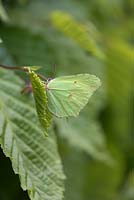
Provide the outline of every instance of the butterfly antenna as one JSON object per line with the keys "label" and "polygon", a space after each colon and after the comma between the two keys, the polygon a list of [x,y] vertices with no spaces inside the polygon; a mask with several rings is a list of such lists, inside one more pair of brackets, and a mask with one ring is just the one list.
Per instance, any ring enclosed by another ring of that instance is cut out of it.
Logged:
{"label": "butterfly antenna", "polygon": [[52,67],[53,67],[53,79],[56,75],[56,64],[54,63]]}
{"label": "butterfly antenna", "polygon": [[38,77],[46,81],[49,79],[47,78],[43,75],[38,73],[38,75],[37,73]]}

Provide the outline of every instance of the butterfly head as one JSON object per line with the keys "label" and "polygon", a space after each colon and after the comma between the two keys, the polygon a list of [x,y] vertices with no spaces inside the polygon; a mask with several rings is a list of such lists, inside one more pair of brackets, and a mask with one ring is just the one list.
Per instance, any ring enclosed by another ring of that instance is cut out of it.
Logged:
{"label": "butterfly head", "polygon": [[47,84],[48,83],[54,78],[48,78],[47,80]]}
{"label": "butterfly head", "polygon": [[48,89],[48,87],[47,86],[50,81],[54,79],[52,78],[47,78],[47,81],[45,83],[45,89],[49,90]]}

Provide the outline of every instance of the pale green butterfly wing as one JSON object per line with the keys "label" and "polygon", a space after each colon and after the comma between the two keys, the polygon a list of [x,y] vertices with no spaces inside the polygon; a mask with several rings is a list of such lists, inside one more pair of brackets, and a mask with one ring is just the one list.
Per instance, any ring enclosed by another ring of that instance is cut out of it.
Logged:
{"label": "pale green butterfly wing", "polygon": [[47,86],[48,105],[49,111],[58,117],[60,117],[77,116],[82,108],[87,104],[90,97],[93,93],[100,85],[100,80],[96,76],[88,74],[77,74],[79,75],[66,76],[60,77],[50,80]]}

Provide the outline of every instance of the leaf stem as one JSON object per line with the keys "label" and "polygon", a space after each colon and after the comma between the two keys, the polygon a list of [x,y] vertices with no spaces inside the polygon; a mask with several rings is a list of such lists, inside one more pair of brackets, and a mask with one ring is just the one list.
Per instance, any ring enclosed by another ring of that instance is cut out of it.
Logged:
{"label": "leaf stem", "polygon": [[[21,67],[17,66],[8,66],[0,64],[0,67],[5,69],[14,70],[18,70],[26,72],[29,72],[28,68],[26,67],[19,66]],[[48,80],[46,77],[41,74],[37,74],[39,78],[40,78],[46,81]]]}
{"label": "leaf stem", "polygon": [[26,72],[28,72],[28,68],[24,67],[12,66],[8,66],[0,64],[0,67],[5,69],[14,70],[18,70]]}

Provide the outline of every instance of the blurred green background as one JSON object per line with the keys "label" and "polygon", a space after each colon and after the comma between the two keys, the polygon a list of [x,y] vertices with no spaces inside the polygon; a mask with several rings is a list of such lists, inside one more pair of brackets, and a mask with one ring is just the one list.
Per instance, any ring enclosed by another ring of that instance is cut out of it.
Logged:
{"label": "blurred green background", "polygon": [[[0,46],[0,64],[28,65],[42,65],[40,72],[46,76],[49,77],[82,73],[89,73],[97,75],[102,80],[102,86],[95,94],[77,119],[72,118],[67,121],[65,120],[54,119],[54,130],[57,136],[59,147],[59,152],[62,158],[65,173],[67,177],[65,184],[66,189],[65,194],[65,200],[134,200],[134,0],[128,0],[47,0],[4,0],[0,2],[0,38],[4,41]],[[14,175],[9,159],[5,157],[1,149],[0,154],[0,200],[24,200],[28,199],[27,193],[24,193],[19,186],[19,179],[17,175]],[[56,63],[56,72],[53,67]]]}

